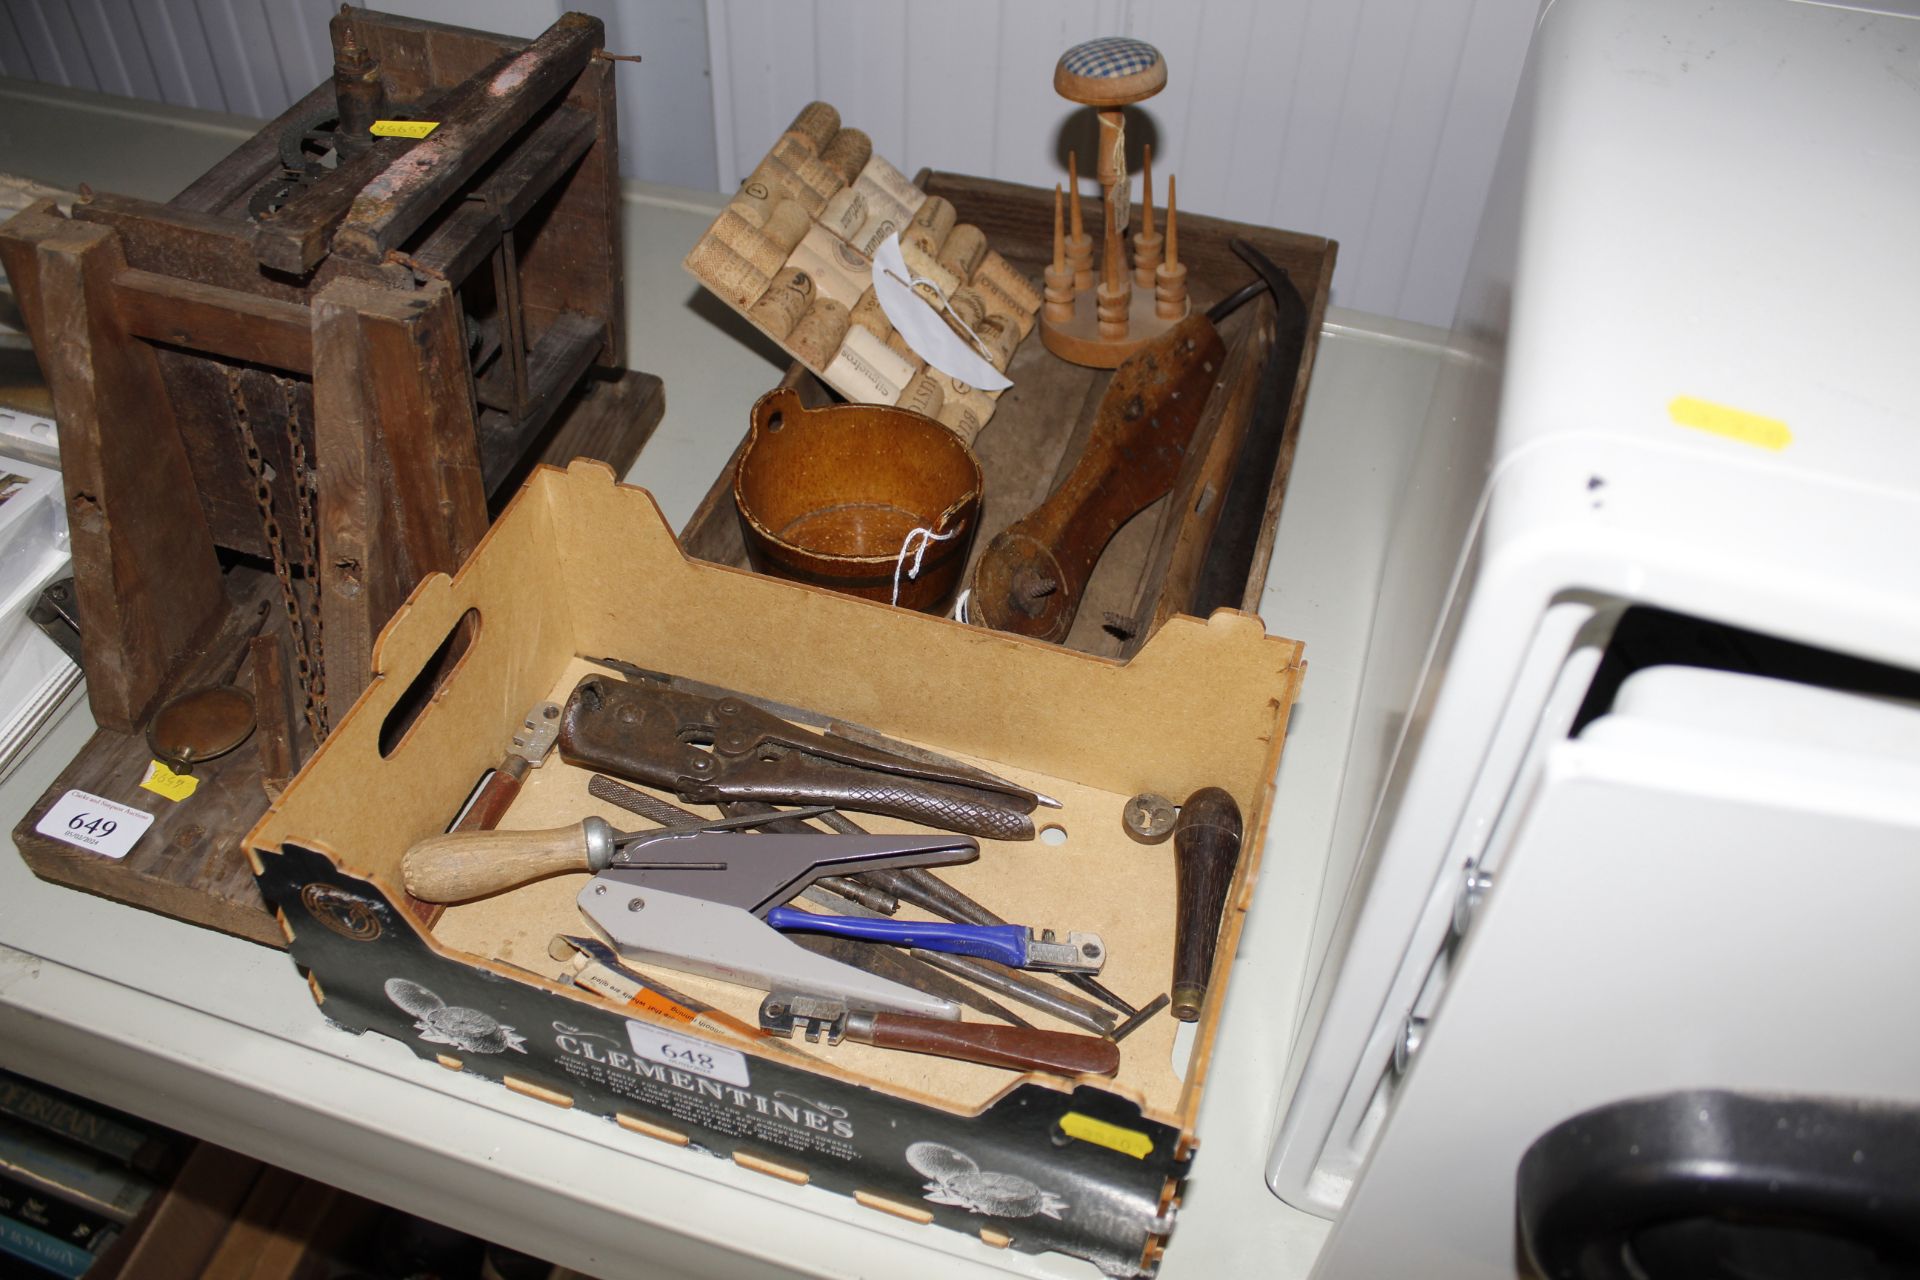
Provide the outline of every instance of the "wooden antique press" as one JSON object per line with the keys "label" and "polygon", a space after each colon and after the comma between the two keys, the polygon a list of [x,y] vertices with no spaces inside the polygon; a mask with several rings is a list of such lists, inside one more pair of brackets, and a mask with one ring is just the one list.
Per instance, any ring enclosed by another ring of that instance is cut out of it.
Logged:
{"label": "wooden antique press", "polygon": [[[285,615],[286,683],[316,741],[367,683],[372,639],[424,573],[455,570],[488,526],[490,498],[533,457],[599,456],[625,469],[660,416],[659,380],[620,372],[624,363],[622,261],[613,74],[600,21],[571,12],[531,42],[345,8],[331,21],[335,74],[166,204],[84,191],[67,217],[42,200],[0,228],[0,251],[55,401],[70,522],[77,603],[92,710],[103,729],[137,733],[187,684],[231,680],[264,591]],[[241,607],[247,569],[275,579]],[[564,405],[572,412],[555,442],[544,439]]]}

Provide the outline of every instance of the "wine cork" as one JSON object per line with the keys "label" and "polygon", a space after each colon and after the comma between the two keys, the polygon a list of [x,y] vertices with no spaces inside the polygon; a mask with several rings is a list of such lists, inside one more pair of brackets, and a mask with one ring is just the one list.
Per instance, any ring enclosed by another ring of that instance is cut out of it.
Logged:
{"label": "wine cork", "polygon": [[870,205],[864,194],[856,186],[849,186],[836,193],[828,202],[818,221],[840,239],[850,244],[859,244],[862,229],[870,217]]}
{"label": "wine cork", "polygon": [[853,401],[893,405],[917,374],[914,365],[889,349],[884,342],[865,329],[856,326],[848,329],[839,350],[823,371],[823,376],[835,389]]}
{"label": "wine cork", "polygon": [[[1019,302],[999,288],[994,282],[977,273],[972,287],[986,303],[989,315],[1005,315],[1014,321],[1023,337],[1030,332],[1035,322],[1035,315],[1021,306]],[[1065,295],[1066,319],[1070,319],[1072,312],[1072,295],[1069,287]],[[1050,312],[1048,318],[1058,320],[1062,318]],[[1047,306],[1053,306],[1051,291]]]}
{"label": "wine cork", "polygon": [[773,279],[768,289],[749,310],[749,318],[776,338],[785,341],[815,300],[816,292],[812,277],[803,271],[789,267],[781,270]]}
{"label": "wine cork", "polygon": [[858,182],[886,194],[897,205],[904,209],[909,222],[928,197],[903,174],[882,157],[875,153],[862,169]]}
{"label": "wine cork", "polygon": [[866,330],[884,341],[895,333],[894,327],[881,306],[873,289],[869,288],[862,294],[851,312],[851,324]]}
{"label": "wine cork", "polygon": [[867,221],[855,238],[848,241],[868,258],[876,256],[879,247],[891,236],[905,234],[909,227],[910,219],[899,206],[887,203],[884,207],[870,202]]}
{"label": "wine cork", "polygon": [[936,418],[966,444],[971,445],[994,412],[994,400],[977,389],[970,390],[965,395],[955,396],[943,387],[944,399]]}
{"label": "wine cork", "polygon": [[[924,250],[918,243],[902,240],[902,256],[910,271],[917,277],[930,280],[939,288],[942,298],[949,299],[962,287],[960,279],[937,262],[931,253]],[[930,299],[937,308],[940,304],[939,299]]]}
{"label": "wine cork", "polygon": [[763,183],[783,195],[800,203],[812,217],[824,212],[827,201],[844,185],[835,173],[816,158],[798,157],[798,163],[791,163],[770,153],[749,178],[750,183]]}
{"label": "wine cork", "polygon": [[1030,280],[996,251],[989,249],[974,273],[973,282],[978,286],[983,278],[1014,301],[1028,313],[1038,311],[1042,301],[1041,295]]}
{"label": "wine cork", "polygon": [[953,314],[970,327],[976,329],[985,321],[988,315],[988,309],[984,300],[978,292],[962,285],[949,297],[949,306]]}
{"label": "wine cork", "polygon": [[806,105],[794,119],[786,133],[801,135],[811,143],[814,154],[824,152],[834,137],[840,130],[841,117],[836,108],[823,101],[815,101]]}
{"label": "wine cork", "polygon": [[929,257],[937,259],[948,235],[954,227],[956,218],[954,206],[943,197],[929,197],[914,215],[909,230],[902,236],[903,244],[911,243],[920,247]]}
{"label": "wine cork", "polygon": [[872,265],[870,260],[823,227],[814,225],[788,256],[787,264],[808,272],[814,277],[817,295],[832,299],[850,312],[872,283]]}
{"label": "wine cork", "polygon": [[957,224],[949,233],[938,255],[938,261],[965,281],[970,281],[988,249],[984,231],[972,224]]}
{"label": "wine cork", "polygon": [[869,135],[856,128],[842,128],[820,154],[820,158],[825,165],[836,172],[849,185],[858,178],[872,156],[873,148]]}
{"label": "wine cork", "polygon": [[821,150],[808,135],[790,130],[778,139],[768,153],[772,157],[789,166],[797,168],[803,162],[820,159]]}
{"label": "wine cork", "polygon": [[1004,372],[1008,367],[1023,335],[1014,321],[1005,315],[992,315],[985,318],[975,329],[985,349],[987,358],[997,370]]}
{"label": "wine cork", "polygon": [[[786,260],[787,252],[736,214],[723,212],[714,224],[709,234],[746,260],[762,275],[770,279],[780,271]],[[784,201],[785,206],[794,207],[792,201]]]}
{"label": "wine cork", "polygon": [[717,295],[743,309],[748,308],[760,298],[770,284],[770,278],[757,270],[746,259],[710,234],[702,238],[686,260],[685,266]]}
{"label": "wine cork", "polygon": [[726,208],[756,228],[764,226],[776,202],[786,197],[783,189],[768,182],[756,170],[742,185]]}
{"label": "wine cork", "polygon": [[886,343],[889,349],[893,351],[912,362],[917,369],[924,365],[924,361],[898,330],[894,330],[887,336]]}
{"label": "wine cork", "polygon": [[831,363],[850,327],[850,313],[845,305],[827,297],[816,297],[813,304],[793,327],[786,339],[786,347],[803,363],[814,369],[823,370]]}
{"label": "wine cork", "polygon": [[944,398],[938,377],[930,369],[922,369],[909,383],[896,403],[899,407],[919,413],[927,417],[938,419]]}

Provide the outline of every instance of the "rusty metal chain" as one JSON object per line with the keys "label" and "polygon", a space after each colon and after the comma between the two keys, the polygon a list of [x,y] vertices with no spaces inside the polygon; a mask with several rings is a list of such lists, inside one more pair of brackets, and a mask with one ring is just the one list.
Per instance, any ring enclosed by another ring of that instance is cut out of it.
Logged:
{"label": "rusty metal chain", "polygon": [[308,719],[316,734],[316,741],[324,740],[330,730],[330,713],[327,700],[317,524],[317,480],[309,464],[305,442],[301,431],[294,379],[274,374],[283,398],[302,557],[302,571],[307,583],[309,602],[305,625],[311,680],[308,690]]}
{"label": "rusty metal chain", "polygon": [[241,384],[239,370],[228,365],[225,372],[235,422],[239,432],[265,539],[288,619],[297,679],[306,696],[306,715],[317,741],[324,736],[317,718],[312,693],[314,674],[309,652],[303,613],[293,580],[282,531],[274,510],[272,482],[254,430]]}

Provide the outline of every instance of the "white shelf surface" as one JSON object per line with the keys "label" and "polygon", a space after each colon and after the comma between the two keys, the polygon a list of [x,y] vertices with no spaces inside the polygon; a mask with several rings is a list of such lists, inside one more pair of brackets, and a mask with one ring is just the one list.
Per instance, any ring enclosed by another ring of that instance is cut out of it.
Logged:
{"label": "white shelf surface", "polygon": [[[0,856],[0,1064],[438,1221],[600,1276],[1094,1276],[1087,1263],[990,1249],[971,1236],[896,1220],[824,1191],[787,1185],[705,1154],[670,1147],[421,1060],[399,1042],[330,1027],[287,955],[36,879],[17,857]],[[1261,614],[1270,630],[1304,640],[1310,669],[1290,729],[1260,882],[1238,956],[1199,1127],[1201,1150],[1161,1274],[1306,1276],[1329,1225],[1278,1201],[1263,1182],[1281,1083],[1307,978],[1308,955],[1388,523],[1443,349],[1438,331],[1334,310],[1327,322]],[[723,202],[721,196],[633,184],[625,193],[629,363],[666,377],[667,415],[627,479],[652,489],[676,529],[682,527],[744,430],[749,406],[785,365],[777,349],[700,292],[678,263]],[[0,171],[121,191],[116,166],[141,156],[141,185],[163,196],[168,179],[153,157],[171,157],[181,186],[246,134],[245,123],[197,113],[122,115],[89,96],[0,81],[7,108],[33,112],[33,130],[0,130]],[[91,716],[76,704],[0,789],[0,820],[9,831],[91,733]],[[98,144],[99,169],[74,162]]]}

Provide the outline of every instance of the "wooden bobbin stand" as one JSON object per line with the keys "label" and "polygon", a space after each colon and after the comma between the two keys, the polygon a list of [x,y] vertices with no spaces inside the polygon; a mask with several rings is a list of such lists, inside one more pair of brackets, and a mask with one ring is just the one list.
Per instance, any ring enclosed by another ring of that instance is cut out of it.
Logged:
{"label": "wooden bobbin stand", "polygon": [[1097,234],[1089,234],[1080,207],[1077,155],[1070,167],[1071,233],[1057,208],[1054,259],[1045,273],[1045,299],[1039,320],[1044,346],[1066,361],[1096,368],[1113,368],[1188,315],[1184,268],[1177,259],[1176,213],[1170,198],[1165,238],[1154,232],[1150,151],[1147,160],[1142,230],[1132,237],[1134,252],[1131,264],[1126,249],[1132,203],[1126,166],[1123,107],[1155,95],[1166,85],[1166,61],[1154,46],[1131,38],[1105,37],[1075,46],[1062,55],[1053,77],[1056,91],[1070,100],[1097,108],[1099,127],[1096,173],[1104,195]]}

